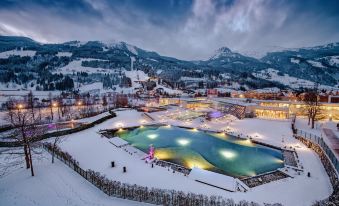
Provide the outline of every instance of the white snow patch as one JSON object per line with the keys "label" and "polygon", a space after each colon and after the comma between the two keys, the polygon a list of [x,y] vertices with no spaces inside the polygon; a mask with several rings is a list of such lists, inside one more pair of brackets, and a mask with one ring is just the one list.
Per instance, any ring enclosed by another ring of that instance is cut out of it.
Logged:
{"label": "white snow patch", "polygon": [[333,66],[338,66],[339,64],[339,56],[331,56],[330,61],[329,59],[329,64]]}
{"label": "white snow patch", "polygon": [[58,52],[56,56],[61,57],[68,57],[72,56],[72,53],[70,52]]}
{"label": "white snow patch", "polygon": [[132,87],[133,85],[133,81],[145,81],[149,79],[149,77],[145,72],[140,70],[128,71],[126,69],[125,73],[126,77],[127,77],[131,78],[132,82]]}
{"label": "white snow patch", "polygon": [[35,56],[36,52],[37,51],[29,50],[24,50],[20,49],[22,50],[13,50],[2,52],[0,54],[0,58],[3,59],[9,58],[11,56],[18,56],[22,57],[27,56],[31,57]]}
{"label": "white snow patch", "polygon": [[127,49],[132,53],[136,55],[138,55],[138,53],[135,46],[134,46],[127,44],[126,45]]}
{"label": "white snow patch", "polygon": [[146,58],[149,60],[156,62],[157,62],[159,61],[152,58]]}
{"label": "white snow patch", "polygon": [[295,58],[292,58],[290,59],[291,63],[299,64],[300,62],[300,60]]}
{"label": "white snow patch", "polygon": [[163,70],[158,69],[156,72],[158,75],[162,73]]}
{"label": "white snow patch", "polygon": [[191,77],[183,76],[179,79],[182,81],[204,81],[207,79],[203,78]]}
{"label": "white snow patch", "polygon": [[323,66],[321,62],[319,62],[311,60],[307,60],[307,62],[311,64],[312,66],[320,68],[325,68],[327,67]]}

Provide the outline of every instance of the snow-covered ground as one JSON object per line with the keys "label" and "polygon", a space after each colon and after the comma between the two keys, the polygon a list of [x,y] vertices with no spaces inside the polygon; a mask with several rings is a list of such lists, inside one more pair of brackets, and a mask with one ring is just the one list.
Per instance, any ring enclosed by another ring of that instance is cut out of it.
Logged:
{"label": "snow-covered ground", "polygon": [[[145,81],[149,79],[149,77],[145,72],[140,70],[136,70],[128,71],[126,69],[125,73],[126,77],[128,77],[133,81]],[[132,86],[134,86],[133,83],[135,82],[132,82]]]}
{"label": "snow-covered ground", "polygon": [[[16,155],[9,155],[3,154],[8,152],[6,148],[1,148],[0,153],[0,167],[1,171],[0,176],[0,205],[7,206],[11,205],[40,206],[59,206],[63,205],[84,206],[91,206],[95,205],[100,206],[117,205],[121,206],[148,205],[142,203],[111,197],[109,197],[63,163],[56,159],[54,164],[51,164],[51,155],[45,151],[40,149],[38,154],[34,154],[34,158],[33,160],[35,171],[35,177],[30,177],[30,171],[25,169],[24,166],[22,156],[20,157]],[[11,169],[7,167],[11,165]]]}
{"label": "snow-covered ground", "polygon": [[[261,203],[265,202],[270,203],[278,202],[287,206],[290,205],[306,206],[317,200],[323,199],[329,196],[332,191],[330,183],[325,171],[317,155],[292,137],[289,121],[278,121],[254,119],[248,119],[232,121],[225,121],[205,122],[210,129],[226,129],[227,127],[238,134],[249,135],[258,140],[278,146],[295,146],[305,172],[293,178],[287,178],[274,182],[256,187],[245,193],[239,192],[232,193],[202,184],[198,183],[179,173],[173,173],[164,168],[160,167],[151,168],[151,166],[140,159],[139,155],[132,155],[120,148],[113,146],[108,139],[97,133],[100,129],[118,128],[122,125],[126,126],[139,125],[145,119],[142,114],[134,110],[118,111],[118,116],[90,129],[65,137],[60,145],[62,149],[66,151],[79,161],[80,165],[85,169],[92,169],[106,175],[108,178],[128,183],[160,188],[181,190],[187,192],[202,193],[208,195],[219,195],[239,201],[244,199]],[[152,113],[153,117],[161,119],[161,115],[168,115],[178,108],[174,108],[167,112]],[[171,123],[184,125],[187,123],[176,120],[171,120],[165,119]],[[192,121],[189,126],[195,127],[199,127],[200,121]],[[117,166],[112,169],[110,166],[110,161],[115,161]],[[122,173],[122,166],[127,166],[127,173]],[[307,177],[307,172],[311,172],[311,178]]]}
{"label": "snow-covered ground", "polygon": [[94,60],[103,61],[105,60],[86,58],[80,58],[79,60],[75,60],[70,62],[70,63],[65,66],[60,68],[53,72],[55,73],[72,74],[78,72],[86,72],[91,74],[92,73],[109,73],[113,72],[113,70],[102,68],[98,68],[86,67],[82,66],[82,62],[85,61],[90,61]]}

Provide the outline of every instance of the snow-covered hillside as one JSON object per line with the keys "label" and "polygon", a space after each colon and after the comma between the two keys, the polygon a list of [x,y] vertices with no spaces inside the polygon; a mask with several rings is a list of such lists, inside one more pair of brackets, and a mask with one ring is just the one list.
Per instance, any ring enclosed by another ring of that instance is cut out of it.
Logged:
{"label": "snow-covered hillside", "polygon": [[[313,88],[315,84],[314,83],[314,82],[303,79],[301,79],[294,77],[290,76],[287,74],[278,75],[279,71],[272,68],[268,68],[270,69],[262,70],[263,71],[253,73],[253,74],[255,77],[267,80],[279,82],[280,83],[291,87],[296,89],[301,87],[306,88]],[[319,85],[320,88],[329,89],[333,89],[333,87],[323,85]]]}

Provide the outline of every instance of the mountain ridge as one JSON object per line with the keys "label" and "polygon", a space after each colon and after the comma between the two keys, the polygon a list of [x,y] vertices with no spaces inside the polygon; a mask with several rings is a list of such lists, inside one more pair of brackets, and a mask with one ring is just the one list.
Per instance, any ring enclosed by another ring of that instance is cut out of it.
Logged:
{"label": "mountain ridge", "polygon": [[[157,52],[145,50],[136,46],[120,41],[89,41],[81,42],[76,40],[63,43],[43,44],[26,37],[10,36],[0,36],[0,52],[3,52],[20,48],[36,51],[36,55],[56,55],[60,52],[68,52],[72,55],[68,57],[68,61],[72,61],[75,58],[89,58],[110,61],[107,63],[99,62],[101,66],[109,68],[121,67],[130,68],[131,57],[135,59],[134,67],[140,69],[144,69],[151,75],[161,74],[161,77],[173,82],[179,81],[181,75],[191,75],[195,77],[200,77],[199,71],[217,72],[218,75],[231,75],[236,78],[241,77],[245,72],[251,78],[255,78],[257,73],[272,68],[283,74],[298,78],[320,83],[326,85],[337,86],[339,78],[339,66],[338,62],[339,52],[339,43],[336,42],[320,46],[270,52],[260,59],[253,58],[234,51],[225,46],[218,48],[216,53],[206,60],[194,61],[181,60],[173,57],[163,56]],[[88,65],[96,64],[92,62]]]}

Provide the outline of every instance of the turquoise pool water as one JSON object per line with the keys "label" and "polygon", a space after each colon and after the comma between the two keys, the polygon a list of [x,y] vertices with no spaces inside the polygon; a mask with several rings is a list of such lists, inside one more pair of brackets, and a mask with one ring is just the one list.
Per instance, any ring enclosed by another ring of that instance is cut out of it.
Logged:
{"label": "turquoise pool water", "polygon": [[254,143],[248,140],[241,140],[235,137],[228,135],[216,133],[212,133],[170,126],[146,126],[128,130],[118,131],[116,134],[128,142],[133,146],[147,153],[151,143],[155,148],[155,156],[160,159],[182,165],[188,168],[199,167],[208,170],[240,178],[257,175],[283,167],[283,160],[282,151]]}

